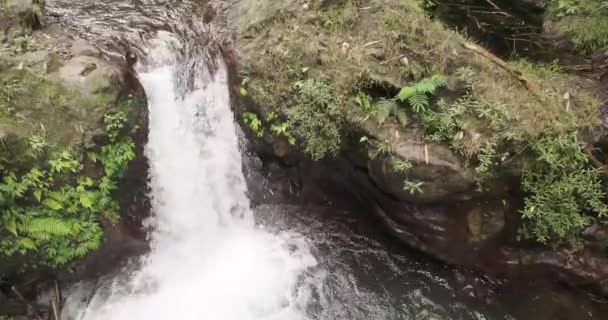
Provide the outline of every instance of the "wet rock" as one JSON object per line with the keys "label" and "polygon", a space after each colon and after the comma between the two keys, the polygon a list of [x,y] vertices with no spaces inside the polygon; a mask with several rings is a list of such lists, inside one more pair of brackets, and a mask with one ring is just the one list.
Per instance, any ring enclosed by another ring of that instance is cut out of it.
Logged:
{"label": "wet rock", "polygon": [[504,212],[501,210],[492,208],[485,210],[480,207],[474,207],[467,213],[467,224],[471,242],[480,242],[496,236],[504,229],[505,223],[505,219]]}
{"label": "wet rock", "polygon": [[28,52],[24,54],[16,56],[13,60],[20,64],[24,66],[36,68],[45,73],[48,69],[50,64],[51,64],[52,58],[51,54],[46,50],[39,50],[41,51]]}
{"label": "wet rock", "polygon": [[72,45],[70,49],[70,53],[73,57],[86,56],[93,57],[97,57],[97,58],[101,56],[101,51],[95,47],[87,41],[83,39],[77,39]]}
{"label": "wet rock", "polygon": [[[471,198],[465,193],[473,193],[474,176],[470,169],[466,168],[461,159],[454,154],[447,146],[437,144],[425,143],[421,132],[417,127],[404,129],[393,126],[380,127],[370,121],[361,127],[365,130],[367,136],[373,137],[378,141],[390,141],[394,149],[394,157],[379,157],[369,160],[367,164],[369,175],[380,189],[404,201],[425,202],[431,202],[441,200],[445,201],[446,197],[460,198]],[[404,183],[405,179],[422,182],[421,192],[412,193],[404,189]],[[396,164],[400,160],[407,160],[414,166],[406,172],[400,173],[395,170]]]}
{"label": "wet rock", "polygon": [[54,74],[52,76],[56,78],[67,86],[75,88],[85,95],[91,95],[102,92],[105,89],[112,88],[112,79],[121,74],[119,70],[105,61],[98,58],[87,56],[78,56],[67,61],[65,65]]}

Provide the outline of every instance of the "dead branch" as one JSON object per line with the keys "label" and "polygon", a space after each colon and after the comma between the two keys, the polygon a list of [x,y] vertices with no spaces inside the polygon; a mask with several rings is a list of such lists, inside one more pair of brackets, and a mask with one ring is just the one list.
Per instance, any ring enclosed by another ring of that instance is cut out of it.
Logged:
{"label": "dead branch", "polygon": [[592,149],[589,145],[584,148],[584,152],[585,152],[593,167],[594,167],[599,170],[602,175],[606,178],[608,178],[608,173],[606,169],[606,166],[593,154]]}
{"label": "dead branch", "polygon": [[539,90],[535,84],[524,76],[521,72],[503,60],[491,53],[485,49],[477,45],[471,43],[465,42],[460,43],[464,48],[469,50],[489,60],[508,72],[513,76],[531,93],[540,101],[543,100]]}

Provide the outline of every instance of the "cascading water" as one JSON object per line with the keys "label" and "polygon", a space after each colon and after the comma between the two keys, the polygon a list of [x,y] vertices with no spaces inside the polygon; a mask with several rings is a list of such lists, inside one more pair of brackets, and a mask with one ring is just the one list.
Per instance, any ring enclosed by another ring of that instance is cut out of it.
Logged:
{"label": "cascading water", "polygon": [[[316,263],[305,241],[294,233],[271,234],[255,226],[247,197],[234,120],[229,104],[226,71],[222,61],[213,62],[219,67],[211,74],[206,67],[197,72],[184,72],[177,51],[179,41],[162,32],[163,38],[154,41],[148,56],[152,58],[139,77],[148,95],[150,121],[149,140],[146,152],[151,166],[151,184],[154,215],[152,219],[151,250],[139,270],[133,272],[126,282],[112,281],[92,299],[88,305],[76,312],[75,319],[133,320],[200,319],[244,320],[251,319],[305,319],[306,296],[298,292],[297,283],[305,271]],[[176,86],[188,82],[192,84],[188,91]],[[193,77],[188,81],[183,81],[183,77]]]}
{"label": "cascading water", "polygon": [[[226,67],[214,48],[221,42],[223,27],[201,20],[211,5],[204,0],[47,0],[48,9],[56,16],[61,16],[63,27],[94,41],[111,55],[124,49],[125,43],[138,52],[142,61],[137,71],[148,97],[149,117],[149,139],[146,152],[150,165],[150,183],[154,214],[150,219],[150,252],[135,263],[95,281],[76,284],[69,291],[63,314],[65,320],[298,320],[509,319],[556,319],[554,309],[560,312],[565,300],[575,303],[569,308],[578,319],[601,319],[585,301],[542,288],[513,289],[495,293],[493,288],[482,288],[492,282],[443,265],[427,261],[424,257],[392,245],[359,208],[341,208],[330,205],[302,206],[260,201],[256,196],[255,218],[250,208],[242,162],[249,166],[250,158],[242,159],[234,116],[230,110]],[[263,174],[253,174],[256,185],[264,185]],[[214,10],[220,12],[225,3],[217,0]],[[538,304],[546,308],[539,313]],[[272,193],[263,187],[261,193]]]}

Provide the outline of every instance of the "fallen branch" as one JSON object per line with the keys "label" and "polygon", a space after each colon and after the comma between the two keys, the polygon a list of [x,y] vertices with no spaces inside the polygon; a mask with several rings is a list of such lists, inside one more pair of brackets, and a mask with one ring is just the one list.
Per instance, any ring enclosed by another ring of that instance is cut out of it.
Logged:
{"label": "fallen branch", "polygon": [[608,178],[608,173],[606,169],[606,166],[598,159],[595,156],[592,151],[592,148],[588,146],[587,145],[584,149],[584,153],[585,152],[593,167],[594,167],[600,171],[600,172],[603,176]]}
{"label": "fallen branch", "polygon": [[513,76],[532,94],[540,101],[543,100],[539,90],[533,82],[528,79],[518,70],[503,60],[481,47],[472,43],[462,42],[461,44],[464,48],[469,50],[489,60],[508,72]]}

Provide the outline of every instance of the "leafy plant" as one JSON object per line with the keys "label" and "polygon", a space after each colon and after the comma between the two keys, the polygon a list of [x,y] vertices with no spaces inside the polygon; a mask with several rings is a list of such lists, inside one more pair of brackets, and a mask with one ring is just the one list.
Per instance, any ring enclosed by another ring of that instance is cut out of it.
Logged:
{"label": "leafy plant", "polygon": [[425,183],[421,181],[417,181],[405,180],[404,183],[404,190],[408,191],[411,195],[415,195],[417,193],[423,193],[422,187]]}
{"label": "leafy plant", "polygon": [[0,98],[7,102],[10,102],[19,94],[23,84],[21,81],[14,79],[7,82],[3,83],[1,87],[0,88]]}
{"label": "leafy plant", "polygon": [[405,173],[406,172],[413,167],[413,165],[409,160],[401,159],[397,159],[399,160],[394,160],[394,168],[395,172],[401,173]]}
{"label": "leafy plant", "polygon": [[38,134],[34,134],[28,138],[29,149],[25,152],[28,156],[35,160],[38,160],[44,153],[47,146],[46,136]]}
{"label": "leafy plant", "polygon": [[243,120],[245,124],[249,126],[250,129],[254,132],[255,132],[258,137],[262,137],[264,133],[264,128],[263,128],[261,120],[259,119],[255,113],[248,112],[244,112],[243,115]]}
{"label": "leafy plant", "polygon": [[288,142],[292,145],[296,142],[294,137],[289,130],[289,125],[287,122],[283,122],[279,121],[278,116],[275,112],[269,112],[264,116],[262,121],[255,113],[247,112],[243,112],[243,117],[244,123],[260,138],[262,137],[268,128],[271,134],[278,137],[283,136],[287,138]]}
{"label": "leafy plant", "polygon": [[287,111],[288,125],[293,131],[294,136],[303,143],[305,152],[309,154],[313,160],[318,160],[324,158],[329,155],[335,155],[339,150],[341,140],[342,122],[342,118],[338,102],[332,92],[332,88],[318,80],[312,79],[301,81],[295,83],[296,98],[293,105]]}
{"label": "leafy plant", "polygon": [[33,166],[24,173],[20,174],[18,169],[11,169],[4,165],[0,170],[3,178],[0,184],[0,225],[4,228],[0,232],[0,254],[5,256],[20,255],[32,255],[38,258],[37,263],[57,267],[83,256],[100,246],[103,234],[99,220],[100,215],[115,221],[118,215],[118,205],[111,195],[116,189],[116,182],[123,174],[130,160],[134,158],[134,144],[131,138],[118,135],[126,122],[125,113],[107,114],[104,119],[110,142],[102,147],[99,153],[89,152],[89,160],[101,163],[103,169],[103,175],[96,177],[87,175],[83,170],[83,164],[75,158],[74,151],[69,149],[53,152],[48,159],[43,159],[45,144],[40,136],[34,136],[29,139],[29,154],[36,155],[42,164]]}
{"label": "leafy plant", "polygon": [[545,137],[533,143],[532,148],[540,162],[544,164],[541,170],[526,171],[523,176],[523,189],[530,194],[525,200],[525,206],[522,212],[522,217],[528,222],[522,232],[525,237],[535,239],[543,243],[551,241],[564,242],[575,246],[580,244],[580,235],[584,228],[592,222],[593,218],[587,213],[592,213],[598,218],[605,218],[608,214],[608,208],[603,201],[605,194],[597,170],[589,168],[587,157],[576,137],[576,133],[571,133],[567,135],[554,137]]}
{"label": "leafy plant", "polygon": [[35,41],[31,36],[27,35],[24,36],[20,37],[19,37],[14,40],[15,44],[15,48],[14,49],[15,53],[19,54],[20,53],[24,53],[36,50],[38,46]]}
{"label": "leafy plant", "polygon": [[399,106],[394,100],[380,99],[375,105],[374,114],[376,121],[381,125],[392,115],[397,119],[402,126],[406,126],[409,121],[406,111],[399,107]]}
{"label": "leafy plant", "polygon": [[546,4],[549,13],[557,22],[557,29],[572,36],[575,44],[579,49],[588,53],[592,53],[598,50],[605,49],[608,45],[608,2],[601,0],[549,0]]}
{"label": "leafy plant", "polygon": [[404,102],[407,101],[410,105],[415,113],[420,113],[426,111],[429,105],[429,95],[434,93],[438,89],[447,85],[447,77],[440,75],[432,75],[432,76],[424,79],[411,85],[402,88],[398,94],[397,99]]}
{"label": "leafy plant", "polygon": [[373,159],[377,158],[380,155],[390,156],[394,154],[395,150],[393,146],[390,142],[391,141],[385,141],[377,143],[375,150],[372,152],[371,157]]}
{"label": "leafy plant", "polygon": [[249,78],[246,77],[241,80],[239,91],[240,95],[245,96],[249,95],[248,94],[247,86],[249,82]]}

